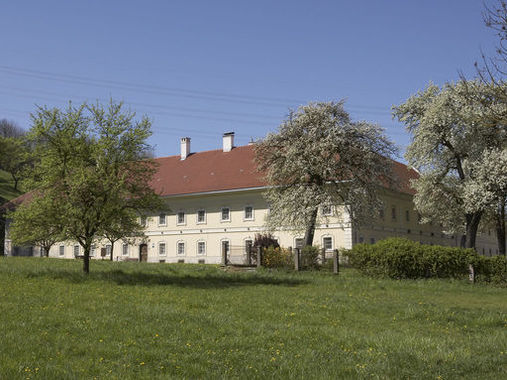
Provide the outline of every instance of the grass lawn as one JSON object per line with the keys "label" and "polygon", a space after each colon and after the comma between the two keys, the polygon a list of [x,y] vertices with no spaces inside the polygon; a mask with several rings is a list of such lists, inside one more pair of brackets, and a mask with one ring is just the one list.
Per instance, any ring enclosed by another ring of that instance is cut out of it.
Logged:
{"label": "grass lawn", "polygon": [[507,379],[507,289],[443,280],[400,281],[367,279],[351,269],[344,269],[338,278],[328,273],[289,273],[264,271],[256,273],[225,273],[216,267],[201,265],[92,262],[90,276],[81,275],[82,262],[69,260],[0,257],[0,378],[147,378],[384,378],[439,379],[466,378]]}
{"label": "grass lawn", "polygon": [[4,199],[9,200],[18,196],[22,194],[22,192],[14,189],[14,182],[10,174],[2,170],[0,170],[0,199]]}

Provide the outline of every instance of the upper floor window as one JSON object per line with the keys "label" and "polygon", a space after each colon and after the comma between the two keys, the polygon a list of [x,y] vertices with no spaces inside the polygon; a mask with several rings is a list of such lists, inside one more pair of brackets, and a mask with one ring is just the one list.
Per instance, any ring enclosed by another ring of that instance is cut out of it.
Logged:
{"label": "upper floor window", "polygon": [[251,206],[246,206],[244,209],[244,219],[247,220],[253,220],[253,207]]}
{"label": "upper floor window", "polygon": [[141,216],[140,219],[140,224],[142,227],[146,227],[147,223],[147,217],[145,216]]}
{"label": "upper floor window", "polygon": [[206,213],[204,209],[202,209],[197,211],[197,223],[205,223],[206,221]]}
{"label": "upper floor window", "polygon": [[221,221],[230,221],[230,209],[227,207],[223,207],[221,210]]}
{"label": "upper floor window", "polygon": [[177,224],[185,224],[185,212],[183,211],[179,211],[177,214]]}
{"label": "upper floor window", "polygon": [[184,255],[185,253],[185,243],[183,242],[178,242],[177,245],[177,253],[180,255]]}
{"label": "upper floor window", "polygon": [[332,216],[332,207],[329,205],[324,205],[326,206],[322,206],[322,215],[327,216]]}
{"label": "upper floor window", "polygon": [[160,213],[159,216],[159,225],[166,225],[166,214],[164,213]]}

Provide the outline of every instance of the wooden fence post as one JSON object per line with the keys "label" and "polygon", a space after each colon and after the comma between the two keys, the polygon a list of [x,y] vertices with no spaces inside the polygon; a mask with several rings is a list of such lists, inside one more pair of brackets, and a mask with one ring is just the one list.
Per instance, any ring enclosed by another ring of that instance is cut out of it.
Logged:
{"label": "wooden fence post", "polygon": [[333,261],[333,272],[334,274],[338,274],[339,272],[339,250],[337,249],[334,250]]}
{"label": "wooden fence post", "polygon": [[262,265],[262,247],[258,246],[260,247],[257,247],[257,268],[260,268]]}
{"label": "wooden fence post", "polygon": [[293,252],[294,254],[294,259],[295,271],[299,271],[300,269],[300,257],[299,253],[300,249],[298,248],[294,248]]}

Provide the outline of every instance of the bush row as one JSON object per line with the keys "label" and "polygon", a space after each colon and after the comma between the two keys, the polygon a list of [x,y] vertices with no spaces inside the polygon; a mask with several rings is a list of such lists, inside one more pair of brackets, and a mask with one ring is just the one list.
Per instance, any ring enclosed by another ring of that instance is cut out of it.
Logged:
{"label": "bush row", "polygon": [[389,238],[372,245],[366,244],[358,244],[345,253],[349,258],[351,264],[365,274],[371,276],[385,276],[396,279],[407,278],[428,278],[432,277],[443,278],[463,278],[469,274],[469,265],[473,266],[476,276],[476,280],[483,281],[489,281],[507,284],[507,260],[503,255],[491,258],[478,255],[474,250],[451,247],[423,245],[407,239],[397,238]]}
{"label": "bush row", "polygon": [[[264,249],[262,257],[262,266],[270,268],[294,268],[294,253],[289,249],[271,246]],[[300,257],[301,262],[300,263],[302,269],[318,269],[320,265],[320,251],[318,247],[312,246],[306,246],[301,250]]]}

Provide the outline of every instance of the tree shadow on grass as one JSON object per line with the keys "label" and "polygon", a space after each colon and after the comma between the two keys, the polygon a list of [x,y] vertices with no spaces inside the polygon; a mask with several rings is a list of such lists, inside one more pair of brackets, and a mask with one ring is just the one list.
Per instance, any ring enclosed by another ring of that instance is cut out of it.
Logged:
{"label": "tree shadow on grass", "polygon": [[223,288],[247,286],[259,285],[294,286],[302,285],[309,282],[303,279],[285,278],[278,278],[250,273],[251,274],[211,273],[200,275],[179,274],[173,271],[166,273],[155,273],[136,271],[126,271],[120,270],[100,271],[92,272],[86,276],[85,273],[62,270],[49,270],[29,273],[26,277],[43,277],[55,279],[61,279],[78,284],[96,280],[110,282],[118,285],[147,286],[158,286],[162,285],[204,289],[209,288]]}

